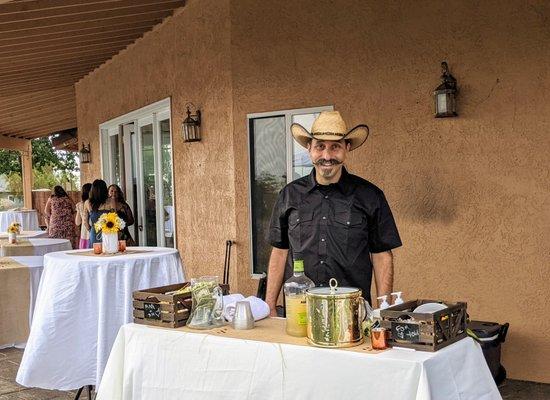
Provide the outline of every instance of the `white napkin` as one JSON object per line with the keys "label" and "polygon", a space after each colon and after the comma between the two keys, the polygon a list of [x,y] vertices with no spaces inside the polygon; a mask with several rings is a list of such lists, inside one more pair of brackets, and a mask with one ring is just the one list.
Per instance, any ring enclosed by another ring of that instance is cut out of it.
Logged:
{"label": "white napkin", "polygon": [[255,320],[256,321],[260,320],[267,317],[270,313],[270,309],[267,303],[260,299],[254,296],[250,296],[246,298],[241,294],[231,294],[223,297],[224,305],[224,310],[223,315],[227,321],[232,321],[233,317],[227,310],[229,306],[235,306],[237,301],[248,301],[250,304],[252,313]]}

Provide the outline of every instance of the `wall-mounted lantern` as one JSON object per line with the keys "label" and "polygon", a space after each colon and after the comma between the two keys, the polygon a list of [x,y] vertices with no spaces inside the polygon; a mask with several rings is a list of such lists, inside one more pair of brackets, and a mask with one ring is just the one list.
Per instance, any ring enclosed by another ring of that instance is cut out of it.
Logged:
{"label": "wall-mounted lantern", "polygon": [[458,90],[457,87],[457,81],[449,72],[447,63],[444,60],[441,64],[442,70],[442,76],[441,74],[442,83],[434,90],[435,116],[436,118],[449,117],[454,117],[458,115],[456,111],[456,101],[455,97]]}
{"label": "wall-mounted lantern", "polygon": [[80,150],[80,162],[83,164],[91,163],[91,155],[90,144],[87,145],[87,146],[83,143],[82,142],[82,147]]}
{"label": "wall-mounted lantern", "polygon": [[[183,121],[182,126],[182,131],[183,137],[185,142],[191,142],[200,141],[201,139],[200,124],[201,126],[201,114],[200,110],[195,107],[191,102],[186,105],[187,111],[186,110],[187,116]],[[194,114],[191,113],[191,108],[197,111]]]}

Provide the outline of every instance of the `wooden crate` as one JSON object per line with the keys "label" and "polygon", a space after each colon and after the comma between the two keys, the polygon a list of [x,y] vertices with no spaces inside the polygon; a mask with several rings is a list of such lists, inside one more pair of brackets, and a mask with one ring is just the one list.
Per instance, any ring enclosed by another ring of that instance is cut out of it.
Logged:
{"label": "wooden crate", "polygon": [[[381,326],[388,330],[388,343],[392,346],[406,347],[418,350],[434,352],[466,337],[467,315],[467,304],[463,302],[454,303],[430,300],[424,300],[418,299],[390,307],[381,311]],[[414,308],[426,303],[444,303],[448,308],[432,313],[413,313]]]}
{"label": "wooden crate", "polygon": [[191,293],[179,294],[172,294],[168,295],[164,293],[178,290],[190,285],[190,282],[177,284],[147,289],[133,292],[133,303],[134,309],[133,314],[135,323],[149,325],[173,328],[179,327],[185,325],[190,313],[192,301],[191,303]]}
{"label": "wooden crate", "polygon": [[[190,282],[189,282],[147,289],[133,292],[134,322],[139,324],[159,326],[170,328],[177,328],[185,325],[190,314],[192,306],[191,293],[166,295],[165,293],[179,290],[190,285]],[[224,295],[229,293],[229,285],[220,285]]]}

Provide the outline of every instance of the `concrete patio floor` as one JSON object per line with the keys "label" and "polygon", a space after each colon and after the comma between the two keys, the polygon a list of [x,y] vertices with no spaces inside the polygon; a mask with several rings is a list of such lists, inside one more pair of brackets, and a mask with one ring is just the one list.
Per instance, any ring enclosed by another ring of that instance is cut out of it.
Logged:
{"label": "concrete patio floor", "polygon": [[[23,352],[24,351],[14,348],[0,350],[0,400],[67,400],[74,399],[76,391],[67,392],[28,388],[23,387],[14,382]],[[546,400],[550,399],[550,384],[545,384],[514,380],[507,380],[499,388],[502,396],[504,400]],[[86,391],[82,392],[81,400],[88,400]]]}

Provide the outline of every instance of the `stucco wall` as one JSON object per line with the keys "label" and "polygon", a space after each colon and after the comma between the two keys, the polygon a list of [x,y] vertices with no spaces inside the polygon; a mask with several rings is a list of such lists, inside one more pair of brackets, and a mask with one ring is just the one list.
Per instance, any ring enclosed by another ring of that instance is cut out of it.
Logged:
{"label": "stucco wall", "polygon": [[[217,1],[191,0],[183,10],[77,85],[78,134],[92,143],[93,164],[82,172],[85,180],[91,179],[99,168],[97,124],[171,95],[173,102],[173,129],[178,243],[189,276],[220,272],[223,261],[223,244],[226,239],[236,239],[232,286],[235,290],[253,294],[257,283],[249,278],[248,173],[246,113],[329,105],[342,112],[349,126],[367,122],[372,132],[365,146],[353,152],[349,165],[351,171],[372,181],[386,191],[405,245],[396,252],[395,288],[403,290],[407,298],[425,297],[467,301],[471,318],[511,323],[503,360],[512,378],[550,382],[550,322],[548,318],[550,283],[548,276],[550,215],[548,153],[550,120],[549,77],[550,7],[542,1],[469,1],[379,2],[361,0],[274,2],[251,0]],[[433,119],[431,92],[439,84],[440,62],[446,59],[460,86],[459,118]],[[201,105],[204,112],[204,141],[185,145],[179,135],[183,106],[188,99]]]}
{"label": "stucco wall", "polygon": [[[161,25],[81,81],[76,85],[78,127],[80,140],[91,142],[93,162],[82,167],[82,183],[99,177],[100,171],[98,127],[101,123],[170,96],[172,103],[172,127],[177,245],[181,253],[187,277],[212,274],[222,275],[224,258],[225,240],[234,238],[234,186],[233,181],[231,93],[230,51],[229,6],[227,1],[190,1]],[[180,124],[185,116],[185,104],[190,101],[208,112],[203,114],[202,128],[204,140],[196,143],[183,143]]]}
{"label": "stucco wall", "polygon": [[[247,113],[334,104],[351,126],[367,122],[372,132],[365,146],[353,152],[349,169],[379,185],[387,193],[405,245],[395,252],[395,288],[403,291],[407,298],[437,298],[467,301],[471,318],[511,323],[509,338],[504,346],[504,364],[513,378],[550,382],[549,257],[549,177],[548,159],[550,118],[549,77],[550,52],[549,5],[542,1],[433,1],[413,2],[335,1],[259,2],[255,0],[231,1],[232,61],[234,108],[235,149],[237,193],[237,240],[245,244],[248,237],[246,126],[245,119]],[[433,119],[431,92],[439,84],[440,62],[447,59],[460,87],[459,118]],[[248,264],[247,251],[241,251],[239,265]]]}

